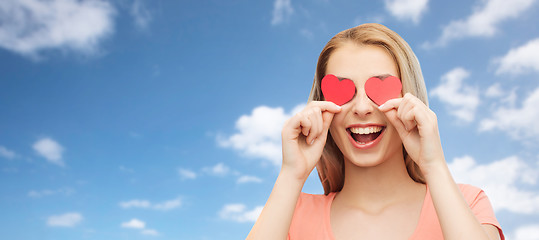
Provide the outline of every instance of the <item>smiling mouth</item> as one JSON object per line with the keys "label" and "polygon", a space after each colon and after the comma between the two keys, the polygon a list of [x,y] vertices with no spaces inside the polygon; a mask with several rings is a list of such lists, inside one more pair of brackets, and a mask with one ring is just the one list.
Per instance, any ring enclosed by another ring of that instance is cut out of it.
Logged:
{"label": "smiling mouth", "polygon": [[369,127],[355,127],[347,128],[347,131],[350,135],[355,141],[357,143],[361,145],[364,145],[372,142],[378,138],[381,134],[385,128],[384,126],[373,126]]}

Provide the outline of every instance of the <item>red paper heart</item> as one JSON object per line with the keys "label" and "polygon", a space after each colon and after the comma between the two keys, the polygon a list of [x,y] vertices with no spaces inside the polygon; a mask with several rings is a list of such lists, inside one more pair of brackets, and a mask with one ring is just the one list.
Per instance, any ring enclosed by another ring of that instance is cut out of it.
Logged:
{"label": "red paper heart", "polygon": [[374,102],[378,105],[382,105],[388,100],[399,97],[402,89],[402,84],[399,78],[393,76],[389,76],[382,80],[377,77],[372,77],[367,80],[365,84],[365,90],[368,97]]}
{"label": "red paper heart", "polygon": [[328,74],[322,79],[321,86],[322,92],[325,100],[330,101],[340,106],[352,100],[356,92],[355,83],[349,79],[339,80],[335,75]]}

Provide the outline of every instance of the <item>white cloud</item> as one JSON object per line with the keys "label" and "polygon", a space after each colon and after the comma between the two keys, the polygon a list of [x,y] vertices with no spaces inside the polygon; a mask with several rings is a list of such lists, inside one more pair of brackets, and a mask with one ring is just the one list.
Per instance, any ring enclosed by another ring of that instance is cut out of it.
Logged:
{"label": "white cloud", "polygon": [[134,218],[130,220],[131,221],[121,223],[121,227],[126,228],[134,229],[138,229],[142,230],[139,232],[144,235],[158,236],[160,235],[159,232],[153,229],[150,229],[146,228],[146,224],[145,222],[135,218]]}
{"label": "white cloud", "polygon": [[38,60],[40,51],[51,49],[67,49],[87,54],[91,54],[96,51],[101,40],[113,32],[113,18],[116,12],[112,4],[107,1],[97,0],[51,0],[47,1],[33,0],[2,0],[0,6],[0,47]]}
{"label": "white cloud", "polygon": [[504,94],[503,89],[502,91],[501,87],[499,83],[494,83],[494,84],[487,88],[486,93],[485,91],[485,96],[493,98],[497,98],[503,96]]}
{"label": "white cloud", "polygon": [[260,214],[263,208],[263,206],[258,206],[253,209],[249,211],[247,210],[245,205],[241,204],[227,204],[220,210],[219,215],[222,219],[235,221],[238,222],[255,222],[258,217]]}
{"label": "white cloud", "polygon": [[210,175],[219,176],[224,176],[228,175],[231,171],[231,169],[223,163],[219,163],[212,167],[207,167],[203,168],[203,171],[210,174]]}
{"label": "white cloud", "polygon": [[535,240],[539,239],[539,224],[529,224],[531,225],[526,225],[518,227],[515,231],[514,236],[514,237],[507,239],[516,240]]}
{"label": "white cloud", "polygon": [[426,11],[429,0],[385,0],[385,7],[388,12],[392,15],[398,19],[403,20],[410,20],[415,23],[419,23],[421,17]]}
{"label": "white cloud", "polygon": [[218,143],[221,147],[230,148],[238,151],[248,157],[260,158],[268,161],[277,166],[281,164],[281,132],[284,122],[306,106],[302,104],[297,106],[289,113],[285,113],[282,107],[273,108],[262,106],[256,107],[251,113],[251,115],[242,115],[236,122],[235,128],[239,131],[229,137],[216,136]]}
{"label": "white cloud", "polygon": [[497,74],[501,74],[505,73],[510,74],[520,74],[524,73],[528,71],[532,71],[539,72],[539,58],[536,56],[539,56],[539,38],[530,41],[523,45],[513,49],[510,49],[508,53],[504,56],[494,60],[495,63],[499,64],[499,67],[496,72]]}
{"label": "white cloud", "polygon": [[273,25],[277,25],[282,23],[288,19],[294,12],[294,8],[293,10],[291,3],[291,0],[275,0],[274,4],[273,13],[273,17],[271,23]]}
{"label": "white cloud", "polygon": [[141,200],[135,199],[133,200],[128,201],[124,202],[121,202],[119,203],[120,207],[125,208],[148,208],[152,205],[151,204],[150,202],[146,200]]}
{"label": "white cloud", "polygon": [[154,209],[159,210],[165,211],[173,209],[180,207],[182,203],[181,198],[178,197],[178,198],[170,200],[160,203],[154,204],[153,207]]}
{"label": "white cloud", "polygon": [[62,159],[62,154],[64,150],[64,148],[58,143],[52,139],[50,138],[43,138],[34,143],[33,148],[37,153],[43,157],[49,162],[60,166],[64,166],[65,165]]}
{"label": "white cloud", "polygon": [[484,164],[478,164],[471,156],[464,156],[459,158],[455,158],[452,162],[448,164],[454,178],[457,182],[466,183],[482,188],[488,196],[492,204],[495,211],[506,210],[514,213],[527,214],[535,214],[539,213],[539,192],[535,192],[522,187],[525,186],[536,186],[537,180],[539,176],[539,171],[538,166],[531,166],[517,157],[512,156],[496,161]]}
{"label": "white cloud", "polygon": [[152,229],[145,229],[141,231],[141,234],[155,236],[159,236],[159,234],[156,230]]}
{"label": "white cloud", "polygon": [[310,40],[311,40],[315,37],[314,36],[313,32],[305,28],[304,28],[300,30],[300,35],[301,35],[306,38]]}
{"label": "white cloud", "polygon": [[134,19],[135,23],[135,24],[139,29],[143,30],[147,29],[148,26],[152,19],[150,12],[146,7],[143,2],[143,0],[135,0],[132,5],[130,11],[130,13]]}
{"label": "white cloud", "polygon": [[120,207],[125,209],[134,208],[142,208],[159,210],[164,211],[172,210],[181,206],[182,202],[180,197],[170,200],[164,201],[160,203],[152,204],[150,201],[146,200],[135,199],[119,203]]}
{"label": "white cloud", "polygon": [[3,146],[0,146],[0,156],[8,159],[12,159],[15,158],[16,155],[15,152],[12,151],[8,149]]}
{"label": "white cloud", "polygon": [[32,190],[28,192],[28,196],[34,198],[39,198],[52,195],[58,194],[62,194],[68,196],[74,193],[75,192],[73,189],[69,188],[62,188],[55,190],[51,190],[47,189],[36,191],[38,190]]}
{"label": "white cloud", "polygon": [[259,178],[254,176],[245,175],[240,177],[239,177],[237,181],[238,184],[253,182],[254,183],[258,183],[262,182],[262,179]]}
{"label": "white cloud", "polygon": [[71,213],[67,213],[60,215],[52,216],[48,217],[47,221],[47,225],[49,226],[60,227],[73,227],[78,224],[83,220],[83,216],[79,213],[75,212],[69,212]]}
{"label": "white cloud", "polygon": [[434,43],[426,42],[423,46],[427,48],[436,47],[442,47],[447,45],[450,41],[470,37],[492,37],[498,30],[498,25],[507,20],[521,16],[536,0],[515,0],[511,1],[503,0],[488,0],[484,1],[480,1],[482,5],[475,8],[473,14],[464,19],[452,21],[447,25],[443,29],[442,35]]}
{"label": "white cloud", "polygon": [[134,218],[130,220],[130,221],[122,223],[121,226],[121,227],[126,228],[143,229],[144,229],[146,224],[142,221],[135,218]]}
{"label": "white cloud", "polygon": [[134,170],[130,168],[126,167],[122,165],[121,166],[120,164],[119,169],[121,172],[130,173],[134,173]]}
{"label": "white cloud", "polygon": [[479,93],[477,89],[463,84],[463,80],[469,77],[469,72],[462,68],[455,68],[442,76],[440,85],[435,88],[430,92],[431,96],[436,97],[442,102],[448,105],[449,113],[461,120],[466,122],[470,122],[474,119],[476,110],[479,104]]}
{"label": "white cloud", "polygon": [[182,179],[195,179],[197,176],[198,175],[194,172],[188,169],[179,168],[178,171],[178,173]]}
{"label": "white cloud", "polygon": [[520,108],[513,106],[500,106],[492,111],[492,115],[488,118],[484,119],[480,122],[479,131],[501,130],[505,132],[515,139],[520,140],[535,139],[539,139],[539,120],[539,107],[539,88],[537,88],[524,100]]}

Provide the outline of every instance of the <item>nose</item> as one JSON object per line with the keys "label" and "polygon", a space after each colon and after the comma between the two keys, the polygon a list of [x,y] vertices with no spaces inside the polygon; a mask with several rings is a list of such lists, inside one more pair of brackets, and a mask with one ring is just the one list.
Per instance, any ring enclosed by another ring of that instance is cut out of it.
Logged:
{"label": "nose", "polygon": [[357,115],[361,117],[363,116],[367,116],[373,113],[374,109],[374,104],[368,97],[363,87],[359,88],[357,88],[357,92],[355,97],[352,101],[352,111]]}

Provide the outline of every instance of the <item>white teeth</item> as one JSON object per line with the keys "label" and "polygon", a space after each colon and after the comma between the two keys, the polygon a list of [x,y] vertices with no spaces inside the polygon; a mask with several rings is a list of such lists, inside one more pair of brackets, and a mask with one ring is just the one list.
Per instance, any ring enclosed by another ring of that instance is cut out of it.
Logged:
{"label": "white teeth", "polygon": [[364,128],[358,127],[350,128],[350,130],[352,133],[359,134],[369,134],[379,132],[383,129],[382,128],[381,126],[375,126],[373,127],[368,127]]}

